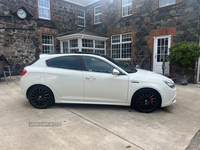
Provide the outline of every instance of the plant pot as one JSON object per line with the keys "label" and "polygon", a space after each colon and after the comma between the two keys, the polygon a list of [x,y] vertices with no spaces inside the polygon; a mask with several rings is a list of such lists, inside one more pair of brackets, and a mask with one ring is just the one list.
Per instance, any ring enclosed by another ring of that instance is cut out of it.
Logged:
{"label": "plant pot", "polygon": [[179,75],[176,79],[176,84],[183,85],[187,85],[188,83],[188,77],[180,76]]}

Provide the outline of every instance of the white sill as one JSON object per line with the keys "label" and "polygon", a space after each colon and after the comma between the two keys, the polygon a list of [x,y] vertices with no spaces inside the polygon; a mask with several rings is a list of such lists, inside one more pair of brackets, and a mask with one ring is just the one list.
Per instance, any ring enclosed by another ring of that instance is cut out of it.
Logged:
{"label": "white sill", "polygon": [[100,22],[98,23],[94,23],[94,25],[97,25],[102,23]]}
{"label": "white sill", "polygon": [[86,26],[76,25],[80,27],[84,27]]}
{"label": "white sill", "polygon": [[46,18],[38,17],[41,19],[48,20],[52,20],[50,18]]}
{"label": "white sill", "polygon": [[159,6],[159,8],[161,8],[169,6],[176,4],[177,3],[173,3],[171,4],[166,5],[162,6]]}
{"label": "white sill", "polygon": [[122,16],[122,18],[124,18],[132,15],[131,13],[130,15]]}
{"label": "white sill", "polygon": [[132,59],[130,58],[114,58],[114,60],[123,61],[128,61]]}

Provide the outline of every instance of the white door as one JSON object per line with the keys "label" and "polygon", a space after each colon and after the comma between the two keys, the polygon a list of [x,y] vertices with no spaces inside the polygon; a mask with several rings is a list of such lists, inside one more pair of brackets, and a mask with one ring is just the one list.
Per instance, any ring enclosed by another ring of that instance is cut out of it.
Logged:
{"label": "white door", "polygon": [[97,58],[86,56],[82,58],[85,65],[85,71],[83,71],[84,88],[85,92],[85,101],[91,102],[95,102],[120,103],[125,103],[127,99],[128,85],[128,77],[125,75],[113,75],[112,72],[114,68],[113,66]]}
{"label": "white door", "polygon": [[[169,35],[165,36],[161,36],[157,37],[154,38],[154,46],[153,63],[153,72],[154,72],[162,74],[163,72],[162,65],[164,60],[166,60],[166,59],[169,54],[169,49],[171,45],[171,36]],[[165,74],[169,74],[170,66],[169,67],[169,62],[165,62],[165,66],[164,71]]]}

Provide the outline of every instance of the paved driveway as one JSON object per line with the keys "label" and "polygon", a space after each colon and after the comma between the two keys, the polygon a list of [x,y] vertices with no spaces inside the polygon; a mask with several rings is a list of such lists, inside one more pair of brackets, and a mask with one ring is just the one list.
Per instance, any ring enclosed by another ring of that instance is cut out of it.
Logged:
{"label": "paved driveway", "polygon": [[[61,150],[91,150],[89,149],[99,150],[103,149],[116,150],[130,149],[135,150],[145,149],[150,150],[184,150],[188,145],[193,137],[200,128],[200,85],[177,86],[177,103],[171,106],[161,109],[149,114],[140,113],[134,110],[130,107],[91,105],[65,105],[57,104],[48,109],[41,110],[33,108],[26,99],[26,98],[20,95],[19,82],[17,78],[13,77],[14,81],[6,85],[6,82],[0,82],[0,150],[7,150],[11,149],[18,150],[25,150],[29,149],[38,150],[56,149]],[[35,124],[39,122],[47,122],[45,124]],[[128,144],[132,147],[127,148]]]}

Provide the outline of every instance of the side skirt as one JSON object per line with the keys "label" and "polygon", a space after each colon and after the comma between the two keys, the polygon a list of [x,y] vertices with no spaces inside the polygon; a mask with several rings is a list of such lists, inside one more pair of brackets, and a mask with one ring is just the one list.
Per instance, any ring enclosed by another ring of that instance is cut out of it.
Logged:
{"label": "side skirt", "polygon": [[55,103],[59,103],[72,104],[93,104],[108,105],[117,105],[121,106],[119,105],[124,106],[129,106],[132,104],[128,103],[109,103],[103,102],[105,103],[99,102],[87,102],[79,101],[81,102],[77,101],[70,101],[56,100]]}

